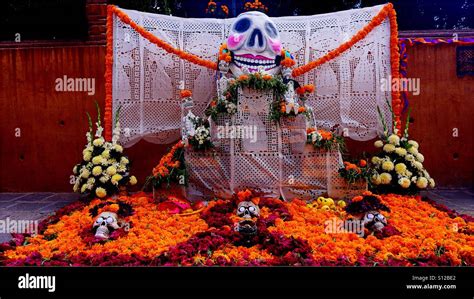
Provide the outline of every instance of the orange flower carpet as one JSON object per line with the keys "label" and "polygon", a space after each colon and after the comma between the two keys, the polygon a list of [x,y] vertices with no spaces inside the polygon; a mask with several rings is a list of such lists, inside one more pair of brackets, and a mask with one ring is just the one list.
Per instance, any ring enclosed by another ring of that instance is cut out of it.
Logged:
{"label": "orange flower carpet", "polygon": [[[290,202],[284,202],[278,199],[261,198],[259,202],[260,214],[257,222],[258,232],[251,239],[245,239],[235,230],[237,201],[231,200],[219,200],[187,206],[186,201],[170,195],[154,200],[150,194],[141,192],[130,196],[119,196],[113,199],[77,202],[62,209],[42,222],[37,235],[31,236],[18,234],[9,242],[0,245],[0,264],[8,266],[109,266],[113,265],[130,266],[267,266],[280,265],[313,266],[461,266],[474,266],[474,224],[472,217],[459,214],[420,196],[381,195],[381,200],[392,212],[383,212],[393,230],[384,235],[370,234],[363,236],[348,232],[326,233],[327,222],[349,217],[341,206],[326,210],[297,199]],[[129,224],[127,229],[119,229],[112,232],[108,241],[95,239],[92,229],[93,215],[106,210],[118,211],[119,207],[128,207],[124,220]]]}

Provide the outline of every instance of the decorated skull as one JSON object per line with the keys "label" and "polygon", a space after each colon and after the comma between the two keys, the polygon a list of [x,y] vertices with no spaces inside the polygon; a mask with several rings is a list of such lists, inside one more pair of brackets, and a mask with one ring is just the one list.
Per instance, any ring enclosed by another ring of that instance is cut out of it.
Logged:
{"label": "decorated skull", "polygon": [[229,36],[227,40],[227,47],[231,52],[233,56],[230,68],[234,76],[239,76],[245,73],[252,73],[262,71],[271,74],[275,74],[279,72],[280,55],[282,48],[279,33],[274,23],[268,16],[263,13],[255,11],[241,13],[235,20],[231,26]]}
{"label": "decorated skull", "polygon": [[376,211],[369,211],[367,212],[366,212],[362,220],[365,227],[371,231],[380,231],[387,225],[387,221],[385,217],[380,213]]}
{"label": "decorated skull", "polygon": [[258,218],[260,215],[260,210],[258,206],[259,205],[257,205],[251,201],[243,201],[238,204],[237,211],[237,216],[247,219]]}
{"label": "decorated skull", "polygon": [[102,239],[108,239],[109,237],[110,232],[116,229],[120,228],[118,217],[116,213],[110,212],[104,212],[100,214],[99,214],[94,222],[93,227],[94,230],[95,228],[95,237]]}

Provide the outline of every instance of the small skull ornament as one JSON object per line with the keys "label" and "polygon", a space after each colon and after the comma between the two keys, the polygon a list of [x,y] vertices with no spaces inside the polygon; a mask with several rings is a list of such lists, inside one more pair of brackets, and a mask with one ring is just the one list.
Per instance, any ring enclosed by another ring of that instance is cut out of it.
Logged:
{"label": "small skull ornament", "polygon": [[279,63],[282,46],[279,33],[274,23],[268,16],[263,13],[255,11],[241,13],[231,26],[229,36],[227,40],[227,47],[232,53],[232,60],[230,64],[230,68],[234,76],[239,76],[246,73],[264,72],[273,75],[278,73],[280,69]]}
{"label": "small skull ornament", "polygon": [[116,229],[120,228],[118,217],[116,213],[110,212],[104,212],[100,214],[99,214],[94,222],[93,227],[94,230],[95,228],[95,237],[97,238],[104,239],[108,239],[109,237],[110,232]]}
{"label": "small skull ornament", "polygon": [[385,217],[380,213],[376,211],[369,211],[367,212],[366,212],[362,220],[365,227],[371,231],[380,231],[387,225],[387,221]]}
{"label": "small skull ornament", "polygon": [[247,219],[258,218],[260,215],[260,210],[258,206],[259,205],[257,205],[251,201],[243,201],[238,204],[237,211],[237,216]]}

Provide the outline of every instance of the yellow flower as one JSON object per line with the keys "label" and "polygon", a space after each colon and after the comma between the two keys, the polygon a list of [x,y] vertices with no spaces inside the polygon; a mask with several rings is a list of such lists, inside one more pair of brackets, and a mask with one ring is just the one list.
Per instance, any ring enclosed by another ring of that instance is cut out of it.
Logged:
{"label": "yellow flower", "polygon": [[135,185],[137,182],[137,178],[135,176],[131,176],[129,181],[131,185]]}
{"label": "yellow flower", "polygon": [[375,156],[373,158],[372,156],[371,162],[374,164],[378,164],[382,161],[379,157]]}
{"label": "yellow flower", "polygon": [[377,148],[379,148],[383,147],[384,144],[383,143],[381,140],[378,140],[374,142],[374,146]]}
{"label": "yellow flower", "polygon": [[401,174],[405,172],[407,168],[405,164],[403,163],[399,163],[395,165],[395,171],[399,174]]}
{"label": "yellow flower", "polygon": [[380,179],[382,184],[389,184],[391,181],[392,180],[392,176],[388,173],[387,173],[383,172],[385,173],[380,174]]}
{"label": "yellow flower", "polygon": [[108,150],[104,150],[101,155],[102,155],[103,158],[108,159],[110,156],[110,151]]}
{"label": "yellow flower", "polygon": [[405,156],[405,160],[410,161],[414,161],[415,159],[415,157],[413,155],[409,154]]}
{"label": "yellow flower", "polygon": [[96,156],[92,158],[92,163],[96,165],[99,164],[101,164],[103,159],[102,156]]}
{"label": "yellow flower", "polygon": [[90,176],[90,172],[86,167],[81,173],[81,177],[84,178],[88,178]]}
{"label": "yellow flower", "polygon": [[92,174],[95,176],[100,176],[98,175],[102,174],[102,168],[99,166],[95,166],[92,170]]}
{"label": "yellow flower", "polygon": [[400,156],[405,156],[407,153],[406,149],[405,149],[401,147],[397,147],[395,150],[395,153],[399,155]]}
{"label": "yellow flower", "polygon": [[83,160],[87,162],[90,161],[91,157],[91,152],[87,151],[89,152],[84,153],[83,156]]}
{"label": "yellow flower", "polygon": [[84,193],[85,192],[87,188],[87,184],[83,184],[81,188],[81,193]]}
{"label": "yellow flower", "polygon": [[398,182],[400,186],[404,188],[408,188],[409,187],[411,183],[409,179],[404,177],[400,179],[399,180]]}
{"label": "yellow flower", "polygon": [[106,196],[107,194],[106,190],[104,188],[100,187],[96,189],[96,195],[100,198],[102,198]]}
{"label": "yellow flower", "polygon": [[398,135],[394,134],[393,134],[388,137],[388,139],[389,143],[395,145],[399,145],[400,139]]}
{"label": "yellow flower", "polygon": [[125,157],[121,157],[120,163],[125,165],[129,163],[129,160]]}
{"label": "yellow flower", "polygon": [[418,180],[416,184],[418,188],[422,189],[426,188],[428,184],[428,180],[426,178],[422,177],[421,177],[419,178],[418,179]]}
{"label": "yellow flower", "polygon": [[387,170],[385,171],[390,171],[394,169],[394,166],[392,162],[390,161],[386,161],[382,163],[382,169]]}
{"label": "yellow flower", "polygon": [[104,143],[104,139],[102,138],[98,138],[94,140],[93,143],[94,146],[98,146],[98,147],[103,145]]}
{"label": "yellow flower", "polygon": [[115,174],[116,174],[117,171],[115,167],[113,166],[109,166],[107,169],[107,174],[113,176]]}
{"label": "yellow flower", "polygon": [[419,170],[422,170],[423,168],[423,167],[422,163],[418,162],[419,161],[416,161],[412,162],[413,166]]}
{"label": "yellow flower", "polygon": [[118,183],[122,178],[123,177],[119,174],[116,174],[112,176],[111,182],[116,185],[118,184]]}
{"label": "yellow flower", "polygon": [[394,151],[395,150],[395,146],[392,144],[385,144],[383,148],[384,151],[388,153],[390,153]]}
{"label": "yellow flower", "polygon": [[121,145],[117,144],[116,144],[111,148],[114,150],[120,153],[123,151],[123,147]]}

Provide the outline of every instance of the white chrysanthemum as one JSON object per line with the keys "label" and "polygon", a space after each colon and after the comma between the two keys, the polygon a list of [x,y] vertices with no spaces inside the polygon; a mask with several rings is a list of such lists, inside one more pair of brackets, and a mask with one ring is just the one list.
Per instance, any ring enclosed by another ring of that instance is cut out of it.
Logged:
{"label": "white chrysanthemum", "polygon": [[104,150],[101,155],[103,158],[108,159],[110,156],[110,151],[108,150]]}
{"label": "white chrysanthemum", "polygon": [[428,180],[426,179],[427,178],[422,177],[418,178],[417,183],[416,182],[417,187],[421,189],[425,189],[426,188],[428,184]]}
{"label": "white chrysanthemum", "polygon": [[76,175],[78,174],[78,165],[75,165],[73,168],[73,174]]}
{"label": "white chrysanthemum", "polygon": [[379,140],[378,140],[374,142],[374,146],[377,148],[380,148],[384,146],[384,145],[383,141]]}
{"label": "white chrysanthemum", "polygon": [[117,144],[116,144],[112,146],[112,149],[120,153],[123,151],[123,147],[121,145]]}
{"label": "white chrysanthemum", "polygon": [[434,179],[430,178],[429,181],[429,185],[432,189],[433,188],[435,187],[435,183]]}
{"label": "white chrysanthemum", "polygon": [[413,161],[412,164],[416,169],[421,170],[423,169],[423,167],[422,163],[421,163],[417,161]]}
{"label": "white chrysanthemum", "polygon": [[85,169],[82,169],[81,173],[81,177],[84,178],[88,178],[90,175],[90,171],[88,169],[84,168]]}
{"label": "white chrysanthemum", "polygon": [[382,159],[378,158],[380,157],[375,156],[373,157],[372,157],[371,161],[373,164],[377,164],[381,163]]}
{"label": "white chrysanthemum", "polygon": [[91,160],[91,152],[86,152],[83,156],[83,160],[87,162]]}
{"label": "white chrysanthemum", "polygon": [[121,164],[126,165],[130,162],[129,161],[126,157],[121,157],[120,162]]}
{"label": "white chrysanthemum", "polygon": [[409,148],[408,151],[409,153],[414,155],[415,157],[418,153],[418,149],[413,146]]}
{"label": "white chrysanthemum", "polygon": [[110,177],[111,176],[105,175],[103,176],[101,176],[99,180],[100,182],[105,183],[109,181]]}
{"label": "white chrysanthemum", "polygon": [[390,161],[386,161],[382,163],[382,169],[388,171],[390,171],[394,169],[394,164]]}
{"label": "white chrysanthemum", "polygon": [[377,185],[381,184],[381,180],[380,175],[376,174],[374,174],[371,178],[371,182],[376,185]]}
{"label": "white chrysanthemum", "polygon": [[84,193],[87,189],[87,184],[83,184],[85,185],[82,185],[81,189],[81,193]]}
{"label": "white chrysanthemum", "polygon": [[76,180],[76,182],[73,187],[73,191],[76,192],[80,191],[79,190],[80,182],[80,180]]}
{"label": "white chrysanthemum", "polygon": [[416,158],[419,162],[423,163],[421,162],[424,162],[424,156],[420,153],[419,152],[416,156]]}
{"label": "white chrysanthemum", "polygon": [[92,177],[87,180],[87,184],[89,184],[93,185],[95,182],[95,178]]}
{"label": "white chrysanthemum", "polygon": [[383,150],[388,153],[390,153],[394,151],[395,150],[395,146],[392,144],[386,144],[383,146]]}
{"label": "white chrysanthemum", "polygon": [[398,135],[393,134],[388,137],[388,139],[389,143],[393,145],[399,145],[400,143],[400,139]]}
{"label": "white chrysanthemum", "polygon": [[99,147],[103,145],[104,143],[104,138],[100,137],[102,138],[98,138],[93,141],[93,145]]}
{"label": "white chrysanthemum", "polygon": [[414,140],[410,140],[409,139],[408,144],[413,145],[411,146],[417,149],[419,148],[419,144],[415,141]]}
{"label": "white chrysanthemum", "polygon": [[410,162],[415,160],[415,157],[413,155],[409,154],[405,156],[405,160]]}
{"label": "white chrysanthemum", "polygon": [[401,147],[397,147],[395,150],[395,153],[402,157],[406,155],[407,153],[406,149],[405,149]]}
{"label": "white chrysanthemum", "polygon": [[403,163],[397,163],[395,166],[395,171],[399,174],[405,173],[405,172],[407,169],[406,165]]}
{"label": "white chrysanthemum", "polygon": [[411,183],[409,179],[404,177],[400,179],[399,180],[398,182],[399,184],[402,188],[407,188],[409,187]]}
{"label": "white chrysanthemum", "polygon": [[129,182],[132,186],[133,185],[137,184],[137,180],[135,176],[131,176]]}
{"label": "white chrysanthemum", "polygon": [[412,182],[415,183],[416,183],[416,182],[418,178],[415,176],[414,175],[411,179]]}
{"label": "white chrysanthemum", "polygon": [[381,184],[390,184],[391,180],[392,180],[392,176],[388,173],[383,172],[385,173],[380,174]]}

